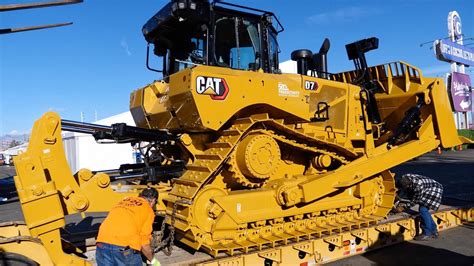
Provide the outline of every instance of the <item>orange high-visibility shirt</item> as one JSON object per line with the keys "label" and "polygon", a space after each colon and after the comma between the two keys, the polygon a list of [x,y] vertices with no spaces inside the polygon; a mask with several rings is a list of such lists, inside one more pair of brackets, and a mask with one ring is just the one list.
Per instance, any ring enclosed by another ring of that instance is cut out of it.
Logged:
{"label": "orange high-visibility shirt", "polygon": [[140,197],[126,197],[116,206],[112,208],[108,215],[99,228],[99,233],[96,241],[120,246],[129,247],[140,251],[142,245],[150,244],[152,230],[152,226],[155,215],[147,200]]}

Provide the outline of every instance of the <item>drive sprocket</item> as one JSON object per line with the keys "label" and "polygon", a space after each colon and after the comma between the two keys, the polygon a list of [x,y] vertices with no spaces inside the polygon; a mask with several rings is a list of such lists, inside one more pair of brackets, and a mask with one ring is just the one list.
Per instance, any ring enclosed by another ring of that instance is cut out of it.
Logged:
{"label": "drive sprocket", "polygon": [[229,161],[230,169],[236,182],[246,187],[260,187],[275,174],[281,162],[281,154],[279,146],[275,139],[268,135],[255,133],[247,135],[238,145],[236,151],[231,156],[231,160]]}

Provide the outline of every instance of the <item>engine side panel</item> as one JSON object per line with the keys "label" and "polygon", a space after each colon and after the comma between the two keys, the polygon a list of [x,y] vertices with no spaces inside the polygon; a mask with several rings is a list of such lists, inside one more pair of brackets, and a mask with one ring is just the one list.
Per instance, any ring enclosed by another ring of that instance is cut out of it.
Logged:
{"label": "engine side panel", "polygon": [[291,74],[266,74],[258,72],[234,70],[224,68],[205,66],[200,66],[184,70],[169,77],[169,84],[159,81],[133,92],[131,96],[131,111],[137,125],[152,128],[166,128],[171,130],[200,131],[218,130],[233,117],[244,117],[258,112],[263,113],[271,113],[273,118],[282,119],[289,123],[308,122],[316,110],[318,102],[325,102],[335,107],[329,109],[329,120],[320,126],[330,126],[339,131],[346,132],[346,118],[347,102],[345,98],[347,96],[348,84],[327,80],[307,77],[303,78],[299,75]]}

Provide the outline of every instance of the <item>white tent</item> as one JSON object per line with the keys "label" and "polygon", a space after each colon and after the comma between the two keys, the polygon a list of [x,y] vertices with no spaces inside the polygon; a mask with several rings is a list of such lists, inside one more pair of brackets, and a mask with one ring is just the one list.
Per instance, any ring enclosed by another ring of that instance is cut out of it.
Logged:
{"label": "white tent", "polygon": [[0,153],[4,154],[5,158],[5,162],[9,163],[11,157],[14,156],[18,155],[19,153],[24,151],[27,149],[28,143],[24,143],[19,145],[8,149]]}
{"label": "white tent", "polygon": [[[92,170],[101,170],[116,169],[122,164],[135,162],[134,151],[131,144],[97,144],[92,135],[87,134],[63,131],[62,135],[65,153],[71,169],[74,174],[83,167]],[[109,125],[116,123],[125,123],[131,126],[136,126],[130,112],[125,112],[105,119],[94,122],[94,124]]]}
{"label": "white tent", "polygon": [[287,61],[281,62],[279,65],[279,67],[282,73],[291,73],[296,74],[297,72],[297,65],[296,61],[288,60]]}

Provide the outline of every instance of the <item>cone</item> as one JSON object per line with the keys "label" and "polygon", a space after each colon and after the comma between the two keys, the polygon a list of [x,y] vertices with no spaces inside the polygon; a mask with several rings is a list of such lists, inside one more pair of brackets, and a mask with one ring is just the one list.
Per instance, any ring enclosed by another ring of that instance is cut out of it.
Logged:
{"label": "cone", "polygon": [[442,154],[442,150],[439,146],[437,149],[437,154],[440,155]]}
{"label": "cone", "polygon": [[458,145],[458,150],[461,151],[462,151],[462,145]]}

